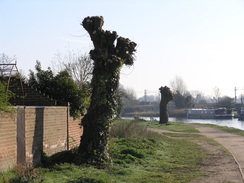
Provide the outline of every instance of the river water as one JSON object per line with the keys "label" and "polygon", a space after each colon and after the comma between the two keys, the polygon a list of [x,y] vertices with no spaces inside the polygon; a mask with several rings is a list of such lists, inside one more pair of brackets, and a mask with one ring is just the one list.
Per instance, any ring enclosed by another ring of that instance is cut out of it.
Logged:
{"label": "river water", "polygon": [[239,129],[244,130],[244,121],[238,120],[238,118],[228,119],[195,119],[179,118],[175,118],[171,117],[170,116],[169,121],[181,122],[190,123],[197,123],[208,124],[212,124],[216,125],[223,126],[231,127]]}
{"label": "river water", "polygon": [[[169,121],[177,122],[194,123],[211,124],[222,126],[232,127],[235,128],[239,129],[244,130],[244,121],[238,120],[238,118],[228,119],[193,119],[181,118],[169,117]],[[143,119],[148,120],[153,120],[151,119],[153,118],[146,117],[142,117]],[[154,120],[160,121],[159,120],[159,116],[152,119]]]}

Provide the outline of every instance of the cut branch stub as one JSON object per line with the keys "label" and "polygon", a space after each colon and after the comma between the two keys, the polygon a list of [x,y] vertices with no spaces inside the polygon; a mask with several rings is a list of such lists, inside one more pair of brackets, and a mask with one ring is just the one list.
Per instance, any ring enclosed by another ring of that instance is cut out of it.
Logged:
{"label": "cut branch stub", "polygon": [[[82,25],[88,32],[93,42],[94,46],[95,49],[90,52],[92,60],[101,60],[110,59],[116,62],[121,61],[123,61],[124,64],[129,65],[133,65],[134,61],[134,59],[133,55],[136,50],[135,48],[137,44],[136,43],[131,41],[127,38],[119,37],[119,39],[116,31],[105,31],[102,29],[103,23],[104,25],[104,20],[102,16],[96,16],[92,17],[87,17],[83,20]],[[117,43],[115,47],[114,43],[117,38]],[[104,64],[107,65],[107,63]],[[120,58],[115,58],[118,57]]]}
{"label": "cut branch stub", "polygon": [[83,20],[82,25],[89,33],[94,33],[92,32],[98,30],[102,30],[102,27],[104,23],[104,20],[102,16],[94,16],[92,17],[87,17]]}
{"label": "cut branch stub", "polygon": [[128,38],[126,39],[122,37],[119,37],[117,40],[116,51],[117,55],[122,59],[123,59],[125,64],[128,65],[133,65],[134,58],[133,57],[133,52],[135,52],[136,43],[129,40]]}
{"label": "cut branch stub", "polygon": [[173,99],[173,94],[169,87],[165,86],[166,87],[160,87],[159,90],[160,90],[161,96],[165,101],[167,103]]}

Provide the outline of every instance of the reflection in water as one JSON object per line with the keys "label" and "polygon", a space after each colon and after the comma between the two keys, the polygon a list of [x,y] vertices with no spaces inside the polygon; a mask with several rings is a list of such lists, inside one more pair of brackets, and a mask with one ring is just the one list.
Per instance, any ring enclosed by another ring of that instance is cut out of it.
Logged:
{"label": "reflection in water", "polygon": [[[178,118],[170,117],[169,120],[170,121],[178,122],[193,123],[209,124],[213,124],[215,125],[231,127],[239,129],[244,130],[244,121],[238,120],[237,118],[229,119],[196,119]],[[147,117],[143,117],[143,119],[147,120],[151,120],[153,119],[151,118]],[[156,118],[152,118],[155,120],[159,121],[159,117],[154,117]]]}

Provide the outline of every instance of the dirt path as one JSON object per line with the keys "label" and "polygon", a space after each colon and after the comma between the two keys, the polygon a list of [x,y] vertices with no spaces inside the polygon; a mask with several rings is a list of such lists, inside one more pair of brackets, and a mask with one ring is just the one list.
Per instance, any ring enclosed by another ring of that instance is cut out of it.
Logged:
{"label": "dirt path", "polygon": [[[244,136],[240,136],[232,134],[219,130],[210,127],[193,124],[186,124],[192,126],[198,130],[203,135],[214,140],[226,148],[232,155],[231,156],[224,152],[221,146],[217,146],[212,144],[205,141],[198,141],[197,143],[210,155],[209,158],[204,159],[202,164],[200,166],[201,171],[207,174],[206,176],[197,179],[192,181],[192,183],[228,183],[232,182],[237,183],[244,183],[244,179],[243,175],[244,169]],[[170,131],[158,129],[149,129],[161,133],[168,132]]]}
{"label": "dirt path", "polygon": [[[244,173],[243,175],[244,167],[244,136],[235,135],[230,133],[225,132],[220,130],[205,126],[203,126],[195,124],[188,124],[200,131],[200,133],[206,136],[206,137],[214,139],[216,141],[225,147],[232,155],[237,165],[239,170],[239,174],[241,175],[241,180],[239,180],[240,183],[240,181],[244,182]],[[234,181],[237,182],[237,181],[238,180]]]}

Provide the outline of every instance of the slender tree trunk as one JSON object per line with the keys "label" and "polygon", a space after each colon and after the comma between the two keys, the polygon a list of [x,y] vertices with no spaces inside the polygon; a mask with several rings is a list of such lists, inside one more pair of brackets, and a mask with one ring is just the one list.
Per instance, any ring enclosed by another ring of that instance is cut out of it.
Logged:
{"label": "slender tree trunk", "polygon": [[159,88],[161,95],[160,110],[160,122],[158,123],[163,124],[168,123],[168,110],[167,108],[168,102],[172,100],[173,99],[173,95],[170,89],[166,86],[164,87]]}
{"label": "slender tree trunk", "polygon": [[[108,143],[110,125],[114,118],[115,117],[117,104],[116,99],[116,93],[118,88],[121,68],[123,64],[132,65],[133,63],[133,54],[135,51],[136,43],[132,42],[128,39],[118,37],[116,32],[104,31],[102,29],[103,23],[103,17],[88,17],[83,20],[82,25],[88,32],[94,45],[94,50],[90,50],[90,55],[94,63],[93,77],[91,82],[92,90],[91,102],[87,113],[82,120],[82,124],[84,128],[83,136],[81,138],[80,147],[79,145],[78,163],[88,163],[99,164],[104,162],[109,158],[107,145]],[[115,40],[117,41],[116,47],[114,44]]]}

